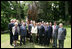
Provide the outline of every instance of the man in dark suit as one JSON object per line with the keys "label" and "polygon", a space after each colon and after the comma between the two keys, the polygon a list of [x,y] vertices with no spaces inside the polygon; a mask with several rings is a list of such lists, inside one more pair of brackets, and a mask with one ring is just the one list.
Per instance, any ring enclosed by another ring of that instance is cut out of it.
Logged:
{"label": "man in dark suit", "polygon": [[47,24],[48,33],[47,31],[47,44],[48,46],[50,42],[51,32],[51,26],[50,28],[49,23],[45,23]]}
{"label": "man in dark suit", "polygon": [[12,45],[13,41],[13,37],[12,28],[14,25],[14,21],[15,20],[11,19],[9,25],[8,23],[8,28],[10,31],[10,45]]}
{"label": "man in dark suit", "polygon": [[44,30],[45,28],[44,35],[44,45],[47,45],[48,41],[47,40],[47,36],[48,30],[47,25],[48,24],[44,23]]}
{"label": "man in dark suit", "polygon": [[52,25],[53,31],[52,35],[53,41],[53,47],[57,48],[57,41],[58,29],[59,28],[56,23],[56,22],[55,20],[53,27]]}
{"label": "man in dark suit", "polygon": [[28,26],[28,32],[30,40],[31,43],[32,41],[32,35],[31,31],[33,24],[32,20],[31,20],[29,25]]}
{"label": "man in dark suit", "polygon": [[43,44],[44,42],[43,43],[44,33],[44,28],[45,27],[41,26],[41,22],[40,21],[38,30],[39,40],[39,44]]}
{"label": "man in dark suit", "polygon": [[66,29],[63,28],[63,24],[61,22],[59,25],[58,34],[58,38],[59,44],[59,48],[64,48],[64,41],[66,34]]}
{"label": "man in dark suit", "polygon": [[[37,31],[37,35],[36,40],[38,44],[39,39],[38,41],[39,38],[38,33]],[[39,25],[39,21],[37,24],[37,30],[38,32]]]}
{"label": "man in dark suit", "polygon": [[50,34],[50,40],[52,44],[52,31],[53,31],[52,27],[52,23],[50,22],[51,31]]}
{"label": "man in dark suit", "polygon": [[22,26],[20,26],[20,36],[21,34],[20,39],[20,47],[22,44],[22,39],[24,39],[23,44],[25,44],[25,38],[27,34],[27,30],[24,22]]}

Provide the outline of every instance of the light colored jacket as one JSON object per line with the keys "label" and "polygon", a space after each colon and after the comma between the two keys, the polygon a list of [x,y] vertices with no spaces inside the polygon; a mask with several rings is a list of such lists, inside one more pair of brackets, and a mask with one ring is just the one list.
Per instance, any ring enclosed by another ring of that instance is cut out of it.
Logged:
{"label": "light colored jacket", "polygon": [[32,26],[31,33],[37,33],[37,26],[33,27],[35,26]]}
{"label": "light colored jacket", "polygon": [[[14,36],[15,34],[15,27],[16,26],[12,27],[12,32]],[[17,25],[17,31],[19,35],[20,30],[18,26]]]}
{"label": "light colored jacket", "polygon": [[53,30],[52,35],[53,38],[57,39],[58,32],[58,28],[59,28],[56,24],[55,28],[56,27],[54,30],[54,24],[52,27]]}
{"label": "light colored jacket", "polygon": [[59,28],[58,31],[58,40],[64,40],[66,35],[66,29],[64,28]]}

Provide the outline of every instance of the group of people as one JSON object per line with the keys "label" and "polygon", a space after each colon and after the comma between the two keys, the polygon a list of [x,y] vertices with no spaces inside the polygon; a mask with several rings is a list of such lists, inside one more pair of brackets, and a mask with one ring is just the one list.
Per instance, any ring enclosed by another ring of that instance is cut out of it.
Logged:
{"label": "group of people", "polygon": [[[20,35],[20,46],[23,44],[21,43],[26,44],[26,38],[29,37],[30,38],[30,42],[42,44],[40,45],[44,44],[42,45],[49,45],[51,40],[52,46],[53,47],[57,48],[57,38],[59,42],[59,48],[63,48],[64,46],[64,41],[66,34],[66,30],[67,29],[63,28],[63,24],[61,22],[58,26],[56,23],[56,22],[55,20],[53,27],[51,21],[50,23],[48,22],[43,22],[45,21],[40,22],[36,22],[31,20],[29,24],[28,20],[27,22],[25,22],[22,20],[20,24],[19,21],[15,19],[11,19],[10,23],[9,23],[8,27],[10,31],[10,43],[12,46],[13,42],[15,47],[17,44],[17,42],[18,38],[19,40],[18,35]],[[23,38],[23,42],[22,40]]]}

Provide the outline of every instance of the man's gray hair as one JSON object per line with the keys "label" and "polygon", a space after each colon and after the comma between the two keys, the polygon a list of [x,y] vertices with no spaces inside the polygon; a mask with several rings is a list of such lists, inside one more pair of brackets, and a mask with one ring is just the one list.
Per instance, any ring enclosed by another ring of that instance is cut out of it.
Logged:
{"label": "man's gray hair", "polygon": [[15,22],[14,25],[16,25],[17,24],[18,26],[18,22]]}
{"label": "man's gray hair", "polygon": [[58,24],[63,26],[63,24],[62,23]]}

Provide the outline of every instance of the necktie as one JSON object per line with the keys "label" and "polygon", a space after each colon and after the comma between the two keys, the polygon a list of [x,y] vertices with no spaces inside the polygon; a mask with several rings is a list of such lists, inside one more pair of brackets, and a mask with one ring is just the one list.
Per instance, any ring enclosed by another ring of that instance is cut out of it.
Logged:
{"label": "necktie", "polygon": [[56,26],[54,24],[54,30]]}
{"label": "necktie", "polygon": [[17,34],[17,27],[15,27],[15,30]]}

